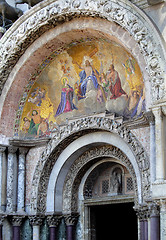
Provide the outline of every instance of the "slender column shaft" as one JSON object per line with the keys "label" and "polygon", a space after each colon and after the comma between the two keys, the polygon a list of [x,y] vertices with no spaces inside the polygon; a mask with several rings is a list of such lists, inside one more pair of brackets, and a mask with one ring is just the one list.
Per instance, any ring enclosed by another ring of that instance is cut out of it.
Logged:
{"label": "slender column shaft", "polygon": [[156,157],[157,161],[156,166],[156,180],[161,181],[163,181],[165,178],[165,168],[164,153],[163,148],[164,150],[164,136],[163,125],[162,112],[160,107],[153,109],[153,112],[155,116],[155,131],[156,149]]}
{"label": "slender column shaft", "polygon": [[29,216],[30,222],[33,228],[33,240],[40,240],[40,225],[42,224],[43,218],[41,215],[31,215],[33,216]]}
{"label": "slender column shaft", "polygon": [[156,153],[155,138],[155,126],[154,122],[150,122],[150,161],[151,165],[150,163],[151,177],[151,181],[154,182],[156,178]]}
{"label": "slender column shaft", "polygon": [[58,227],[60,222],[62,218],[62,217],[61,213],[59,213],[57,214],[47,215],[47,222],[49,226],[50,238],[50,240],[57,240],[58,238],[57,234],[58,232]]}
{"label": "slender column shaft", "polygon": [[146,219],[144,222],[144,239],[147,240],[148,240],[148,221]]}
{"label": "slender column shaft", "polygon": [[55,226],[51,226],[53,227],[49,227],[50,235],[50,240],[58,240],[57,233],[57,227]]}
{"label": "slender column shaft", "polygon": [[144,237],[144,231],[145,233],[144,225],[144,221],[141,220],[140,223],[140,240],[145,240]]}
{"label": "slender column shaft", "polygon": [[16,153],[17,149],[15,148],[8,148],[8,156],[7,173],[7,206],[6,210],[9,212],[16,211],[16,207],[17,189],[17,160]]}
{"label": "slender column shaft", "polygon": [[151,212],[150,217],[150,233],[151,239],[149,240],[160,240],[160,218],[159,215],[160,217],[159,213],[160,214],[159,210],[159,206],[154,203],[152,203],[150,208]]}
{"label": "slender column shaft", "polygon": [[161,239],[161,240],[165,240],[166,238],[166,200],[162,199],[164,200],[160,200],[160,222],[161,236],[160,235]]}
{"label": "slender column shaft", "polygon": [[151,228],[151,240],[160,240],[160,229],[159,216],[152,216],[150,220]]}
{"label": "slender column shaft", "polygon": [[4,239],[2,237],[2,230],[3,226],[1,224],[0,226],[0,240]]}
{"label": "slender column shaft", "polygon": [[6,155],[5,153],[6,147],[0,147],[0,207],[2,211],[5,211],[6,205],[6,182],[7,172],[7,168],[6,163],[7,165]]}
{"label": "slender column shaft", "polygon": [[13,226],[13,240],[20,240],[20,226]]}
{"label": "slender column shaft", "polygon": [[40,240],[40,226],[38,225],[36,226],[35,224],[33,227],[33,240]]}
{"label": "slender column shaft", "polygon": [[72,225],[68,225],[67,228],[67,240],[74,240],[74,226]]}
{"label": "slender column shaft", "polygon": [[74,240],[75,230],[76,223],[78,219],[78,214],[76,213],[70,213],[72,214],[68,214],[63,217],[65,217],[66,229],[67,236],[67,240]]}
{"label": "slender column shaft", "polygon": [[24,200],[25,196],[25,158],[27,151],[28,150],[24,148],[20,148],[19,151],[19,155],[18,172],[18,188],[17,205],[17,210],[18,212],[23,211],[24,211],[25,207],[25,198]]}

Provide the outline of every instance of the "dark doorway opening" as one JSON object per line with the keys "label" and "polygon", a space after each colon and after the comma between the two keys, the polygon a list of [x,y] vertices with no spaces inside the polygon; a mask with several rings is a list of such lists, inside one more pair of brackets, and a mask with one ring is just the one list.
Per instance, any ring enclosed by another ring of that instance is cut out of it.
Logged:
{"label": "dark doorway opening", "polygon": [[124,239],[131,240],[137,240],[138,238],[137,223],[137,218],[136,213],[133,208],[134,203],[120,203],[116,204],[104,205],[94,206],[90,207],[91,225],[91,240],[108,240],[113,239],[120,240]]}

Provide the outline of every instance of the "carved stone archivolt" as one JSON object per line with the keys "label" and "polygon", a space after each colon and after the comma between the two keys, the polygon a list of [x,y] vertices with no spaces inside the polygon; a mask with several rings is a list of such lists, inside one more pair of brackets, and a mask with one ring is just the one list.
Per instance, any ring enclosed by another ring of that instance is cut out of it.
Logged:
{"label": "carved stone archivolt", "polygon": [[160,36],[154,25],[144,13],[129,1],[127,2],[122,0],[118,1],[98,0],[94,1],[92,0],[88,1],[74,0],[76,1],[59,0],[55,2],[54,0],[48,0],[50,1],[45,1],[34,7],[15,23],[6,33],[1,40],[0,47],[0,74],[1,84],[0,88],[2,89],[7,78],[13,67],[30,44],[42,34],[48,30],[58,25],[78,17],[86,17],[103,18],[116,23],[120,26],[125,29],[131,34],[138,44],[142,52],[147,64],[147,68],[151,81],[151,86],[152,100],[156,100],[164,98],[165,94],[164,76],[165,62],[165,56],[164,47]]}
{"label": "carved stone archivolt", "polygon": [[[50,175],[54,165],[58,158],[61,152],[72,142],[77,139],[81,136],[85,135],[90,132],[97,131],[105,131],[110,132],[117,135],[121,138],[126,142],[133,153],[139,167],[143,189],[142,188],[144,198],[149,197],[150,193],[150,178],[149,163],[149,159],[144,149],[139,142],[132,132],[125,127],[121,124],[115,121],[108,118],[98,117],[87,117],[75,121],[64,127],[58,132],[53,137],[48,144],[46,149],[41,155],[41,157],[37,164],[34,174],[31,191],[31,212],[45,212],[46,208],[46,204],[47,188]],[[131,163],[122,152],[115,148],[111,149],[108,155],[106,149],[99,149],[93,150],[86,154],[89,159],[91,154],[93,157],[93,153],[95,150],[95,156],[103,154],[103,156],[110,156],[110,155],[122,160],[130,171],[129,171],[132,176],[134,176],[133,168]],[[81,162],[84,161],[80,159],[80,163],[78,163],[77,168],[81,167]],[[81,157],[84,159],[86,155]]]}
{"label": "carved stone archivolt", "polygon": [[[137,191],[138,189],[136,176],[132,165],[130,161],[127,157],[121,150],[116,147],[110,146],[103,146],[101,147],[97,147],[87,151],[76,160],[70,169],[64,183],[63,200],[63,212],[77,211],[78,202],[77,204],[78,196],[78,191],[79,185],[81,181],[81,175],[85,174],[86,169],[84,170],[85,167],[88,163],[89,162],[101,157],[105,158],[106,157],[113,158],[120,161],[127,168],[131,175],[133,180],[133,183],[135,191],[135,195],[138,196],[138,192]],[[134,200],[137,202],[137,199]]]}

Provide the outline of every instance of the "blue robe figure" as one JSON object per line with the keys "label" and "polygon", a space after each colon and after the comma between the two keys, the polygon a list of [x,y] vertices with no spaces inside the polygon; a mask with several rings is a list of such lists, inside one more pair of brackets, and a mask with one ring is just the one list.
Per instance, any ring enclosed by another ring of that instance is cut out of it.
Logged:
{"label": "blue robe figure", "polygon": [[73,100],[73,89],[68,83],[67,85],[67,80],[65,81],[64,79],[65,83],[63,89],[62,87],[61,97],[61,101],[57,109],[55,116],[56,117],[61,114],[65,112],[67,112],[71,111],[75,109],[78,110],[76,106],[74,105]]}

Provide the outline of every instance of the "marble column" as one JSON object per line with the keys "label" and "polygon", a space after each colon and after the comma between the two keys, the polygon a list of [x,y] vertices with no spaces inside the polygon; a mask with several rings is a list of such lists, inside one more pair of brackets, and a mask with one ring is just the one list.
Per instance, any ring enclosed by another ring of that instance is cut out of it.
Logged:
{"label": "marble column", "polygon": [[140,238],[138,239],[143,240],[148,240],[148,225],[149,211],[148,206],[140,206],[140,207],[136,209],[138,218],[139,220],[140,232],[139,230],[140,234]]}
{"label": "marble column", "polygon": [[40,226],[42,225],[43,217],[44,216],[38,215],[31,215],[33,216],[29,216],[30,222],[33,228],[33,240],[40,240]]}
{"label": "marble column", "polygon": [[6,209],[6,192],[7,176],[7,162],[6,155],[5,150],[6,152],[6,147],[2,146],[0,146],[0,209],[1,211],[5,211]]}
{"label": "marble column", "polygon": [[161,107],[155,107],[157,108],[153,108],[153,113],[155,117],[155,134],[156,152],[156,160],[157,158],[156,167],[156,181],[158,181],[159,182],[164,180],[166,176],[165,171],[166,171],[165,169],[166,165],[165,167],[164,150],[163,152],[164,146],[164,135],[163,120],[162,111]]}
{"label": "marble column", "polygon": [[16,216],[12,216],[13,233],[13,238],[11,239],[15,240],[19,240],[22,238],[20,237],[21,227],[22,221],[25,216],[14,215]]}
{"label": "marble column", "polygon": [[17,148],[13,147],[9,147],[8,150],[8,155],[7,172],[7,205],[6,210],[7,212],[11,212],[16,211],[17,187],[17,158],[16,154]]}
{"label": "marble column", "polygon": [[55,215],[48,215],[47,217],[47,221],[49,226],[50,238],[48,239],[53,240],[58,240],[58,234],[57,236],[58,231],[58,227],[61,221],[62,217],[62,215],[57,215],[53,214]]}
{"label": "marble column", "polygon": [[76,223],[78,219],[78,214],[76,213],[72,213],[70,214],[64,215],[65,222],[66,224],[66,228],[67,240],[74,240],[75,232]]}
{"label": "marble column", "polygon": [[160,238],[161,240],[165,240],[166,238],[166,199],[162,199],[161,201],[160,199],[160,224],[161,234]]}
{"label": "marble column", "polygon": [[23,212],[25,209],[25,163],[26,155],[28,151],[28,149],[26,148],[19,148],[19,152],[18,169],[18,187],[17,204],[17,212]]}
{"label": "marble column", "polygon": [[4,214],[0,214],[0,240],[3,240],[3,223],[4,219],[8,216]]}
{"label": "marble column", "polygon": [[151,182],[153,183],[156,179],[156,152],[155,135],[155,120],[154,116],[152,112],[148,112],[146,115],[148,119],[150,126],[150,162]]}
{"label": "marble column", "polygon": [[152,203],[150,206],[150,240],[160,240],[160,214],[159,207],[156,203]]}

